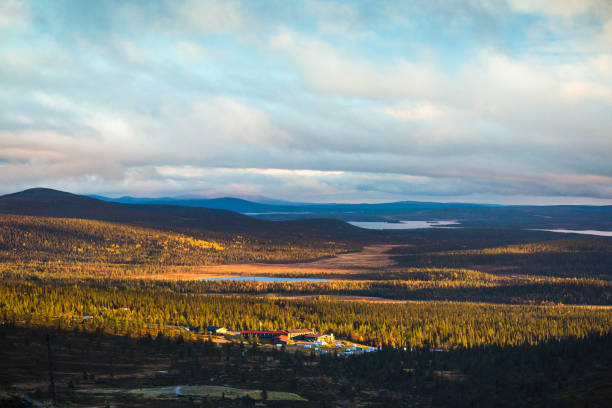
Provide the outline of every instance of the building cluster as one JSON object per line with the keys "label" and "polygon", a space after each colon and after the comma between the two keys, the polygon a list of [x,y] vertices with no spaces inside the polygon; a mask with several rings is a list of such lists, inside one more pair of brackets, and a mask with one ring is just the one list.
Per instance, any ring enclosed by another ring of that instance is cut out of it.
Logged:
{"label": "building cluster", "polygon": [[354,354],[376,351],[375,347],[360,346],[356,344],[351,344],[344,341],[336,341],[333,334],[326,334],[318,333],[310,329],[282,330],[255,330],[231,331],[224,327],[212,326],[206,327],[190,327],[188,330],[200,333],[221,336],[233,341],[244,340],[256,340],[260,342],[270,343],[278,346],[287,345],[291,345],[298,348],[309,349],[324,354],[328,353],[330,348],[335,349],[334,353],[339,356],[344,355],[346,356]]}
{"label": "building cluster", "polygon": [[274,344],[290,344],[297,341],[314,342],[312,343],[325,344],[334,343],[334,334],[327,334],[317,333],[310,329],[282,330],[257,330],[231,331],[224,327],[211,326],[205,327],[189,327],[189,331],[214,335],[220,335],[232,340],[243,339],[247,340],[252,339],[256,339],[260,341],[270,342]]}
{"label": "building cluster", "polygon": [[270,341],[275,344],[286,345],[298,341],[304,341],[317,343],[321,344],[332,343],[334,342],[334,338],[333,334],[328,334],[316,333],[312,330],[308,329],[296,329],[298,330],[280,331],[252,330],[239,332],[242,338],[255,338],[261,341],[264,340]]}

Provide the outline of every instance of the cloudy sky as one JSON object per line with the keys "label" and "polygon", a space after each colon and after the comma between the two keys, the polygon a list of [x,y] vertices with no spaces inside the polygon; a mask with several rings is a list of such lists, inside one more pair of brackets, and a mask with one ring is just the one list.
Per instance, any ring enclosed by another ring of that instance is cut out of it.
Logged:
{"label": "cloudy sky", "polygon": [[612,4],[609,0],[333,1],[163,1],[0,1],[0,194],[35,186],[46,186],[81,193],[145,196],[264,196],[296,201],[366,202],[399,200],[466,201],[513,203],[612,203]]}

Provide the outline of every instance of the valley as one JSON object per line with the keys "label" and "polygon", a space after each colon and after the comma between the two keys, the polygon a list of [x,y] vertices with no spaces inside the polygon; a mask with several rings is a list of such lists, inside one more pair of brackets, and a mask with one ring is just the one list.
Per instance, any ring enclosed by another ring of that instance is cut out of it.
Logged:
{"label": "valley", "polygon": [[[120,207],[55,192],[36,191],[0,200],[0,268],[0,357],[7,363],[0,379],[3,390],[0,400],[21,404],[52,399],[47,381],[52,361],[57,400],[73,405],[188,406],[248,406],[257,402],[270,406],[300,406],[319,400],[331,406],[444,406],[451,400],[462,406],[516,403],[526,406],[546,400],[572,405],[565,390],[572,389],[597,406],[608,394],[612,316],[612,238],[538,231],[481,228],[394,230],[365,230],[331,220],[265,221],[219,223],[212,218],[241,219],[242,215],[162,206],[151,208],[122,203]],[[375,352],[344,354],[334,348],[309,348],[289,342],[276,346],[253,335],[229,339],[189,329],[209,326],[225,327],[232,333],[274,332],[308,328]],[[172,223],[173,216],[192,212],[193,222]],[[516,355],[522,356],[515,365],[506,365]],[[537,381],[537,389],[521,385]],[[78,216],[69,216],[76,206]],[[133,222],[122,219],[129,213]]]}
{"label": "valley", "polygon": [[[262,263],[215,265],[201,267],[182,272],[172,272],[155,275],[154,279],[166,279],[193,280],[229,276],[327,276],[332,277],[336,274],[339,278],[349,275],[357,275],[365,270],[372,269],[386,268],[396,264],[388,252],[399,245],[387,244],[366,245],[360,251],[339,254],[310,262],[290,263]],[[152,278],[151,276],[141,275],[134,278]]]}

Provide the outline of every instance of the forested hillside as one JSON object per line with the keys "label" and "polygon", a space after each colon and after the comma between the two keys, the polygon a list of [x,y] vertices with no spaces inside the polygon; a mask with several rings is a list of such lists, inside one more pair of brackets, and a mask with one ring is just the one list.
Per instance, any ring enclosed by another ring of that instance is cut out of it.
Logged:
{"label": "forested hillside", "polygon": [[57,218],[4,215],[0,214],[0,262],[8,263],[15,262],[32,265],[48,263],[58,263],[57,267],[78,264],[115,264],[160,266],[167,265],[200,265],[245,262],[301,261],[334,255],[340,252],[357,249],[359,243],[336,242],[301,236],[287,236],[283,240],[198,230],[185,230],[184,234],[165,229],[150,228],[106,222],[68,218]]}
{"label": "forested hillside", "polygon": [[523,274],[565,277],[595,278],[597,279],[612,280],[612,238],[604,237],[585,237],[544,242],[536,242],[478,249],[470,249],[439,251],[416,250],[415,248],[396,248],[392,251],[400,265],[415,267],[443,267],[458,268],[477,267],[479,270],[510,275]]}
{"label": "forested hillside", "polygon": [[0,196],[0,213],[49,217],[89,219],[168,229],[178,232],[191,231],[224,232],[255,235],[271,238],[282,239],[290,235],[307,235],[313,239],[340,239],[350,237],[368,237],[375,233],[357,228],[341,221],[329,219],[321,219],[275,222],[259,220],[231,211],[198,207],[188,207],[168,205],[127,204],[108,202],[84,196],[43,188],[36,188],[17,193]]}

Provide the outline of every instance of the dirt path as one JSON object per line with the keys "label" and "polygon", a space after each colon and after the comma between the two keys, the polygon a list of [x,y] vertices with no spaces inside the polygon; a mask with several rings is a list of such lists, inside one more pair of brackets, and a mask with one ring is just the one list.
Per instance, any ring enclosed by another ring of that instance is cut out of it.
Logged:
{"label": "dirt path", "polygon": [[372,269],[389,267],[396,264],[386,252],[397,245],[380,244],[367,246],[358,252],[342,254],[335,257],[311,262],[280,264],[244,264],[203,266],[196,268],[190,268],[183,271],[174,271],[158,275],[150,275],[136,276],[139,278],[148,279],[192,280],[213,277],[228,276],[257,276],[263,274],[267,275],[332,274],[354,274],[359,273],[366,269]]}

